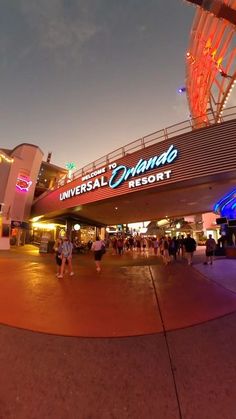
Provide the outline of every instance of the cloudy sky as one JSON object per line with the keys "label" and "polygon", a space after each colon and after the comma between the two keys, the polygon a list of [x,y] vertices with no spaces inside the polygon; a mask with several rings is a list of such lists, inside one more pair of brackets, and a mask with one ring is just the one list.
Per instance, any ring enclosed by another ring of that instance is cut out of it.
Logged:
{"label": "cloudy sky", "polygon": [[0,113],[1,117],[0,134],[0,148],[12,148],[23,142],[39,145],[46,157],[48,152],[52,151],[52,163],[63,166],[68,162],[75,162],[77,169],[142,136],[188,118],[188,111],[186,97],[177,93],[178,87],[185,85],[185,56],[195,9],[182,0],[0,0],[1,11],[0,20],[0,88],[1,92]]}

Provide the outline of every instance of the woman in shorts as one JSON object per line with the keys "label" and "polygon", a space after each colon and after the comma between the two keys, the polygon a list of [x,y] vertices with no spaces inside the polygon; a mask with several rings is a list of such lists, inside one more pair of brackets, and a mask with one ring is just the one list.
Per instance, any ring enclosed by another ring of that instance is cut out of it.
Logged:
{"label": "woman in shorts", "polygon": [[68,269],[70,277],[71,276],[75,275],[74,274],[72,266],[72,257],[73,245],[67,236],[63,238],[62,248],[61,252],[62,260],[60,275],[58,275],[58,278],[63,278],[65,267],[66,264],[68,264]]}

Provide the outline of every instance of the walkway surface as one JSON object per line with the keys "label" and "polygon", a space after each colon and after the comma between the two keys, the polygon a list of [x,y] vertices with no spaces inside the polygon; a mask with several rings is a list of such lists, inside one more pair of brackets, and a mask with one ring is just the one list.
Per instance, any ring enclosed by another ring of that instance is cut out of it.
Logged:
{"label": "walkway surface", "polygon": [[74,277],[66,276],[59,281],[55,275],[54,255],[41,255],[35,247],[27,246],[0,252],[0,319],[1,323],[0,344],[0,418],[29,419],[48,418],[52,419],[117,418],[157,418],[236,419],[236,413],[236,333],[236,260],[222,259],[215,260],[213,266],[203,266],[203,248],[197,252],[193,266],[189,267],[183,259],[165,267],[160,259],[149,253],[139,254],[130,252],[121,257],[107,253],[104,258],[102,274],[96,273],[92,255],[74,255]]}

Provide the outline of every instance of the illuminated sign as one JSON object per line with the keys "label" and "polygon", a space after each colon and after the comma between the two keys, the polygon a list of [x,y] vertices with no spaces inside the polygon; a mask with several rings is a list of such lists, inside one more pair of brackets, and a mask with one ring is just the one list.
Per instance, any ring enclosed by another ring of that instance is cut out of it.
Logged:
{"label": "illuminated sign", "polygon": [[60,193],[60,198],[61,202],[62,200],[70,198],[74,196],[80,195],[87,192],[94,190],[101,187],[109,185],[105,177],[103,175],[102,177],[93,181],[89,181],[80,185],[70,189],[64,192]]}
{"label": "illuminated sign", "polygon": [[171,170],[167,170],[167,171],[157,173],[157,174],[147,176],[139,178],[129,181],[129,185],[128,183],[129,188],[133,188],[144,185],[151,184],[155,182],[158,182],[162,180],[169,179],[171,175]]}
{"label": "illuminated sign", "polygon": [[227,217],[228,219],[232,219],[236,218],[236,190],[233,190],[228,194],[218,201],[214,207],[214,212],[221,214],[222,217]]}
{"label": "illuminated sign", "polygon": [[68,162],[67,164],[66,162],[66,167],[68,170],[72,170],[76,168],[76,166],[74,162]]}
{"label": "illuminated sign", "polygon": [[[165,180],[170,179],[172,172],[171,170],[165,170],[157,173],[144,176],[139,176],[147,172],[174,162],[178,155],[178,151],[172,144],[167,151],[158,156],[155,156],[148,159],[140,159],[134,167],[129,167],[122,165],[117,166],[114,162],[107,167],[113,171],[109,180],[103,175],[107,169],[106,167],[101,168],[89,174],[82,177],[82,181],[88,181],[65,191],[60,193],[60,201],[74,197],[94,190],[106,186],[108,186],[113,189],[119,186],[129,179],[128,186],[131,189],[145,185],[151,184]],[[87,180],[92,179],[100,174],[102,176],[93,180]]]}
{"label": "illuminated sign", "polygon": [[173,162],[177,158],[178,152],[176,148],[172,144],[168,150],[159,156],[152,157],[148,160],[140,159],[136,166],[129,168],[123,165],[117,166],[113,171],[109,183],[110,188],[115,188],[121,184],[129,178],[142,174],[148,171]]}
{"label": "illuminated sign", "polygon": [[74,162],[68,162],[67,164],[66,162],[66,167],[68,170],[68,178],[71,179],[72,174],[72,170],[76,168],[76,166]]}
{"label": "illuminated sign", "polygon": [[90,179],[106,172],[106,167],[102,167],[104,168],[101,168],[97,170],[96,170],[93,172],[82,177],[82,181],[84,181]]}
{"label": "illuminated sign", "polygon": [[32,184],[32,181],[27,179],[23,177],[18,177],[17,180],[16,186],[19,190],[28,192],[29,189]]}

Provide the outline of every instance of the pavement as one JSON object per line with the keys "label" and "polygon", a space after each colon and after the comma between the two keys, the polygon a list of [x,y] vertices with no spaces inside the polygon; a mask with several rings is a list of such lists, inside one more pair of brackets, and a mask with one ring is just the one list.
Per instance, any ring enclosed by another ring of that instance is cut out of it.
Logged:
{"label": "pavement", "polygon": [[37,247],[27,246],[0,252],[0,332],[0,419],[7,419],[76,419],[137,418],[178,419],[236,419],[236,333],[236,259],[217,258],[212,265],[203,265],[204,248],[199,248],[195,254],[193,266],[187,266],[186,261],[180,259],[165,267],[161,259],[148,252],[141,254],[129,252],[120,257],[109,252],[104,256],[101,273],[96,272],[92,254],[73,256],[74,276],[58,280],[55,275],[56,268],[53,254],[39,254]]}

